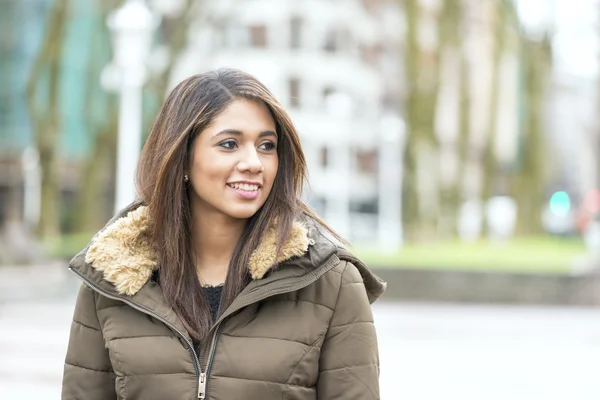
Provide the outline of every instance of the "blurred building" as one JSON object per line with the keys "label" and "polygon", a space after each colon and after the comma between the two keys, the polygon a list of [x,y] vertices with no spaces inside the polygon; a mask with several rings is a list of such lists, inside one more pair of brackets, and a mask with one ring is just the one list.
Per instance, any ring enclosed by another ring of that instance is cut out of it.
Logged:
{"label": "blurred building", "polygon": [[[0,24],[2,31],[0,38],[0,229],[8,219],[22,220],[26,212],[28,180],[25,163],[31,168],[35,163],[35,135],[28,105],[28,83],[34,62],[42,45],[51,9],[56,0],[29,0],[25,1],[0,1]],[[69,8],[69,22],[66,28],[60,64],[61,68],[60,93],[60,139],[57,147],[60,158],[59,169],[63,210],[72,208],[81,173],[81,162],[87,155],[92,142],[90,114],[86,108],[87,87],[84,83],[89,77],[86,70],[90,54],[90,40],[95,34],[91,28],[101,17],[91,2],[73,2]],[[41,96],[45,96],[47,90],[41,89]],[[33,175],[40,174],[34,171]]]}
{"label": "blurred building", "polygon": [[189,47],[176,66],[171,86],[193,74],[223,66],[240,68],[254,75],[266,85],[289,111],[301,137],[309,168],[308,200],[341,234],[355,241],[365,242],[377,240],[378,200],[381,192],[397,182],[382,182],[378,177],[378,157],[382,135],[380,121],[386,113],[396,114],[399,109],[400,67],[399,59],[401,30],[401,17],[391,2],[372,0],[325,1],[321,0],[294,1],[290,0],[230,0],[215,2],[205,2],[189,32]]}
{"label": "blurred building", "polygon": [[44,27],[43,23],[48,9],[49,0],[35,0],[27,2],[16,2],[6,1],[0,2],[0,26],[2,26],[2,35],[0,35],[0,227],[7,220],[9,211],[14,212],[20,210],[21,184],[22,180],[21,153],[26,147],[32,143],[32,135],[27,108],[26,87],[27,73],[40,43]]}
{"label": "blurred building", "polygon": [[[232,66],[248,71],[263,81],[290,112],[301,136],[309,167],[309,186],[306,192],[307,200],[343,235],[354,241],[377,241],[378,220],[388,214],[380,213],[381,193],[394,208],[399,208],[401,192],[392,190],[401,182],[399,169],[391,182],[382,182],[379,155],[382,146],[388,146],[387,156],[401,152],[399,144],[382,141],[382,129],[401,129],[399,124],[382,126],[382,117],[391,115],[399,119],[401,76],[401,64],[398,56],[401,50],[402,20],[396,4],[390,0],[305,1],[277,0],[225,0],[217,2],[197,2],[195,18],[188,33],[188,49],[176,63],[171,79],[172,85],[193,74],[222,66]],[[27,149],[35,148],[35,139],[28,108],[27,84],[32,67],[43,40],[53,0],[2,1],[0,11],[3,33],[0,43],[0,80],[0,166],[0,227],[8,217],[22,219],[25,212],[27,178],[22,164]],[[75,2],[69,5],[69,17],[61,62],[60,98],[61,122],[59,150],[62,208],[73,209],[76,191],[81,179],[82,164],[94,139],[94,125],[105,110],[89,101],[91,44],[96,27],[104,23],[98,9],[88,2]],[[158,12],[176,12],[182,1],[154,0],[147,2]]]}

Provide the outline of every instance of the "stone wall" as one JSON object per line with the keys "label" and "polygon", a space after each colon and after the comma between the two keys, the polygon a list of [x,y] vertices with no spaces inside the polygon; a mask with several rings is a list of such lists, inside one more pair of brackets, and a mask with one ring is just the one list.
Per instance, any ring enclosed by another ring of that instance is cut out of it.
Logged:
{"label": "stone wall", "polygon": [[371,268],[375,273],[389,284],[383,298],[389,300],[492,303],[505,303],[551,305],[584,305],[589,306],[600,305],[600,274],[594,273],[579,275],[551,275],[484,272],[465,272],[441,270],[427,270],[380,268]]}

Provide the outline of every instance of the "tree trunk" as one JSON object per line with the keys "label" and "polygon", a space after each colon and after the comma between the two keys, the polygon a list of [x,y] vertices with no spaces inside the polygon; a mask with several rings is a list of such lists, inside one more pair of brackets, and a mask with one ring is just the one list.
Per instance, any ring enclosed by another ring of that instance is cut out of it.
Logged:
{"label": "tree trunk", "polygon": [[[407,137],[405,155],[403,194],[403,211],[405,230],[409,238],[431,233],[436,230],[437,209],[434,213],[424,208],[420,188],[423,182],[419,180],[424,176],[422,163],[426,155],[437,151],[437,141],[435,135],[435,111],[437,100],[439,65],[439,49],[427,52],[422,49],[419,43],[418,34],[421,11],[418,0],[407,0],[403,2],[407,28],[405,62],[407,92],[405,102],[407,129]],[[431,169],[432,174],[437,171],[432,164]]]}
{"label": "tree trunk", "polygon": [[518,207],[519,216],[517,230],[520,234],[532,235],[542,233],[541,216],[544,200],[544,164],[543,160],[544,150],[543,140],[544,96],[547,80],[550,56],[550,49],[549,38],[537,42],[527,38],[523,40],[522,54],[524,74],[524,104],[525,112],[521,148],[521,166],[515,177],[513,187]]}
{"label": "tree trunk", "polygon": [[[60,111],[60,99],[61,61],[65,38],[69,5],[69,0],[56,0],[51,12],[50,18],[44,40],[36,58],[28,84],[29,106],[35,132],[36,142],[40,157],[41,175],[41,196],[42,204],[38,232],[41,237],[50,237],[58,235],[60,231],[60,196],[58,148],[61,124]],[[40,86],[44,84],[47,79],[47,97],[38,98],[38,92],[45,92]],[[43,106],[38,107],[38,100]]]}
{"label": "tree trunk", "polygon": [[[445,150],[455,152],[457,165],[451,180],[440,185],[440,212],[438,226],[438,234],[444,237],[452,236],[455,232],[457,221],[457,211],[460,204],[461,172],[463,161],[461,151],[461,138],[463,138],[463,122],[461,118],[464,106],[463,95],[464,82],[467,78],[461,74],[466,63],[462,53],[463,41],[461,29],[463,25],[463,7],[462,2],[454,0],[444,0],[441,10],[439,36],[439,54],[442,56],[440,70],[444,69],[444,63],[449,62],[446,55],[451,54],[457,59],[450,61],[455,63],[455,74],[452,79],[457,81],[454,87],[456,97],[453,101],[458,101],[455,127],[445,128],[444,131],[454,131],[454,136],[444,146],[450,146],[450,150]],[[448,166],[440,165],[439,167],[443,170]],[[445,105],[440,103],[441,107]]]}
{"label": "tree trunk", "polygon": [[[3,171],[7,177],[8,188],[7,205],[4,211],[6,216],[6,221],[0,221],[0,223],[4,223],[13,225],[22,224],[22,191],[20,165],[20,157],[14,153],[9,159],[7,171]],[[11,2],[0,2],[0,22],[5,28],[7,32],[15,32],[17,21],[15,9],[15,3]],[[7,99],[8,103],[7,107],[9,114],[14,112],[14,97],[10,96]],[[12,75],[14,69],[10,68],[3,69]],[[11,125],[15,123],[9,120]],[[9,125],[12,130],[15,127]],[[15,79],[12,76],[8,79]]]}
{"label": "tree trunk", "polygon": [[452,198],[456,220],[455,228],[458,228],[458,222],[460,209],[465,198],[464,194],[465,188],[465,184],[464,180],[468,163],[469,149],[469,133],[471,130],[470,123],[471,101],[469,87],[470,66],[465,53],[463,46],[461,46],[460,80],[459,109],[459,133],[457,146],[458,156],[458,176]]}
{"label": "tree trunk", "polygon": [[120,3],[116,0],[96,0],[94,11],[98,13],[98,17],[95,28],[96,32],[91,35],[90,45],[93,50],[87,68],[86,93],[86,113],[89,119],[94,142],[83,167],[83,174],[81,175],[78,194],[75,230],[79,232],[89,232],[98,230],[111,214],[113,210],[111,197],[107,195],[107,189],[114,178],[110,174],[113,169],[111,165],[114,156],[110,156],[116,151],[118,105],[114,94],[106,92],[100,85],[100,76],[103,68],[109,63],[111,58],[110,39],[105,22],[108,16]]}
{"label": "tree trunk", "polygon": [[[500,65],[504,49],[504,37],[506,33],[505,27],[504,8],[504,0],[494,3],[492,12],[493,36],[493,48],[491,78],[490,103],[487,135],[485,141],[483,153],[483,158],[482,191],[481,196],[483,205],[495,194],[497,183],[497,161],[495,151],[495,141],[497,133],[497,123],[498,113],[500,78]],[[484,217],[482,233],[484,234],[488,231],[487,219]]]}

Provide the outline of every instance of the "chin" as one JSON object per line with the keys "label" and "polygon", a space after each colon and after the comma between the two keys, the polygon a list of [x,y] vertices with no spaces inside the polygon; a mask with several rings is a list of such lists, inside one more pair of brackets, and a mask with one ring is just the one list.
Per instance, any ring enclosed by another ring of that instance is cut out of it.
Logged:
{"label": "chin", "polygon": [[244,207],[242,208],[237,208],[226,210],[224,210],[226,214],[233,218],[238,219],[248,219],[255,215],[259,208],[255,207]]}

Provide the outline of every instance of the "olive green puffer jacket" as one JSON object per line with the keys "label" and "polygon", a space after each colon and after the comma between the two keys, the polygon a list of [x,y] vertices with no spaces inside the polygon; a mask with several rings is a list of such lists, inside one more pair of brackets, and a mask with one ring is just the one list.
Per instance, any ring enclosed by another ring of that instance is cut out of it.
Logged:
{"label": "olive green puffer jacket", "polygon": [[248,266],[253,280],[216,322],[206,343],[201,344],[200,355],[194,350],[191,338],[151,277],[156,267],[156,258],[148,238],[148,211],[142,206],[111,221],[71,263],[70,268],[83,282],[76,304],[64,370],[62,398],[86,400],[133,399],[208,399],[215,400],[255,399],[320,400],[345,399],[379,399],[379,360],[376,336],[370,304],[384,292],[385,284],[375,276],[355,257],[331,243],[313,224],[296,222],[279,260],[275,260],[275,233],[272,227],[253,255]]}

